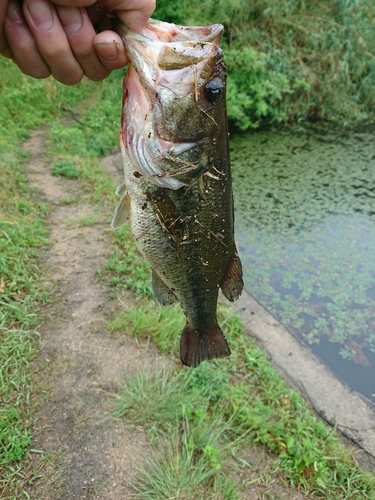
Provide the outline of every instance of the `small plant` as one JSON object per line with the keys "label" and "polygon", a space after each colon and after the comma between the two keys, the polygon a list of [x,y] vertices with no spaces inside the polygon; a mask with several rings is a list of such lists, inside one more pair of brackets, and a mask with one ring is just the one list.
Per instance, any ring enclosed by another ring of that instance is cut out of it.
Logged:
{"label": "small plant", "polygon": [[68,161],[57,161],[53,166],[51,170],[52,175],[57,176],[62,176],[70,179],[74,179],[79,178],[81,174],[79,170],[72,162]]}
{"label": "small plant", "polygon": [[198,427],[184,419],[181,433],[176,427],[171,427],[164,432],[154,441],[153,450],[153,455],[145,461],[144,465],[139,470],[140,476],[132,485],[138,494],[138,498],[144,500],[158,500],[162,498],[180,498],[186,500],[239,500],[239,496],[236,491],[235,482],[229,478],[223,472],[224,465],[229,470],[230,462],[225,460],[217,440],[220,436],[221,428],[216,426],[217,422],[203,423]]}
{"label": "small plant", "polygon": [[29,430],[25,429],[22,424],[22,419],[19,411],[15,407],[7,408],[0,409],[0,447],[2,450],[0,457],[0,465],[8,464],[21,459],[25,451],[28,447],[31,441],[31,438]]}

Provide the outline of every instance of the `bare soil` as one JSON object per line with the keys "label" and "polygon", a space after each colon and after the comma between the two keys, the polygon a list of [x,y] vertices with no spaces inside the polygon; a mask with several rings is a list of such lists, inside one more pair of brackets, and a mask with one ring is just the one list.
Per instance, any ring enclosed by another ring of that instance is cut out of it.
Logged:
{"label": "bare soil", "polygon": [[[31,449],[42,451],[47,454],[45,459],[39,452],[31,452],[32,457],[29,474],[25,481],[34,483],[26,487],[31,499],[96,500],[119,500],[131,498],[134,493],[130,484],[137,472],[136,467],[151,451],[145,430],[130,425],[125,419],[116,420],[110,417],[112,402],[127,376],[145,369],[153,371],[164,365],[174,367],[174,361],[160,354],[154,344],[136,341],[125,333],[114,336],[109,333],[105,324],[118,304],[112,297],[114,291],[97,279],[97,270],[103,267],[111,246],[111,239],[108,232],[110,215],[106,207],[96,223],[87,227],[78,227],[73,221],[95,209],[84,204],[64,204],[64,200],[82,194],[79,182],[52,176],[45,148],[46,129],[39,129],[22,146],[31,156],[27,166],[30,185],[38,190],[37,196],[53,204],[49,220],[52,229],[50,237],[51,247],[41,256],[41,263],[46,269],[47,279],[56,286],[55,303],[46,312],[44,321],[40,329],[42,336],[42,351],[36,363],[36,392],[34,397],[38,410]],[[252,466],[245,476],[238,475],[239,482],[255,481],[242,492],[243,500],[258,500],[267,498],[301,500],[304,496],[282,484],[278,477],[270,474],[268,456],[262,452],[249,451],[243,455]],[[103,167],[121,183],[122,169],[119,155],[115,154],[102,160]]]}

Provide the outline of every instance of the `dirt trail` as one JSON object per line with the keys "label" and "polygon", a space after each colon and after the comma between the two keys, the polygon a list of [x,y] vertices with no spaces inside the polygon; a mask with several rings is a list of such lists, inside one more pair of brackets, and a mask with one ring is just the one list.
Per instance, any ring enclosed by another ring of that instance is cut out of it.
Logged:
{"label": "dirt trail", "polygon": [[[47,277],[57,284],[57,302],[47,314],[41,329],[43,346],[38,364],[42,367],[39,376],[39,388],[35,397],[40,408],[31,448],[45,451],[50,460],[42,462],[36,453],[32,463],[33,471],[36,467],[41,477],[27,490],[32,500],[58,499],[69,500],[124,500],[134,493],[129,484],[136,471],[135,464],[150,452],[145,432],[140,428],[131,427],[124,419],[116,421],[108,417],[113,399],[128,375],[144,369],[155,370],[163,365],[173,366],[171,359],[161,355],[153,345],[135,341],[124,334],[115,337],[108,333],[105,324],[116,304],[110,297],[110,289],[96,280],[96,271],[103,266],[110,247],[110,238],[107,232],[110,213],[103,213],[100,221],[89,227],[77,227],[73,220],[89,212],[91,208],[82,204],[66,205],[63,201],[82,192],[78,181],[57,178],[50,174],[51,166],[46,160],[45,141],[47,130],[36,130],[23,146],[31,156],[27,166],[30,184],[39,190],[39,197],[52,203],[53,209],[48,217],[52,230],[50,237],[51,248],[44,253],[41,260],[47,271]],[[272,494],[271,498],[303,500],[299,492],[282,487],[274,480],[272,485],[251,485],[242,496],[243,500],[256,500],[268,497],[267,492]],[[254,465],[247,475],[246,480],[259,478],[268,468],[260,454],[251,453],[246,459]],[[103,167],[121,183],[122,176],[119,155],[113,155],[103,160]]]}
{"label": "dirt trail", "polygon": [[[43,339],[42,358],[49,360],[43,385],[49,390],[40,411],[40,427],[46,426],[44,431],[36,435],[32,447],[51,454],[52,462],[41,472],[46,474],[45,480],[31,489],[30,494],[34,499],[84,499],[89,498],[117,500],[130,494],[128,483],[134,473],[134,460],[147,453],[147,440],[143,431],[127,428],[126,424],[105,417],[111,409],[110,402],[128,374],[136,372],[147,366],[152,370],[168,362],[152,345],[138,344],[128,336],[119,335],[116,339],[107,332],[105,322],[115,305],[106,286],[95,281],[97,268],[103,267],[109,246],[105,230],[108,226],[108,213],[103,213],[103,221],[89,227],[72,227],[69,222],[89,209],[84,206],[57,204],[79,191],[78,182],[51,176],[49,164],[45,162],[45,130],[38,130],[24,145],[24,149],[30,153],[31,159],[28,169],[30,184],[40,190],[42,198],[55,204],[49,218],[52,229],[50,239],[53,246],[43,255],[42,262],[48,270],[49,277],[57,282],[59,299],[50,317],[42,327]],[[106,163],[117,173],[109,158]]]}

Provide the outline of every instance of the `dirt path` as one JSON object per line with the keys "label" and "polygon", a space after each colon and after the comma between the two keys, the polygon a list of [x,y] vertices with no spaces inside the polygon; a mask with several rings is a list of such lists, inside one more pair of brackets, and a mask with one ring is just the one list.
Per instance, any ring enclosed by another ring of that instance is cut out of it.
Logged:
{"label": "dirt path", "polygon": [[[105,324],[116,304],[110,297],[110,289],[96,280],[96,271],[103,266],[110,247],[108,228],[109,213],[103,213],[96,224],[80,228],[77,220],[94,209],[83,204],[63,204],[66,200],[81,193],[79,181],[58,178],[51,175],[51,166],[46,160],[45,144],[46,130],[37,130],[23,146],[30,155],[30,161],[27,166],[30,184],[39,190],[41,198],[52,203],[53,209],[48,217],[52,230],[50,237],[51,247],[42,257],[42,264],[46,267],[47,277],[57,285],[57,301],[51,310],[47,310],[46,318],[41,328],[43,347],[38,364],[41,368],[35,399],[40,408],[32,444],[32,449],[43,450],[47,455],[47,460],[40,460],[40,455],[34,453],[31,468],[39,476],[32,487],[26,487],[31,499],[96,500],[119,500],[130,498],[133,491],[129,484],[136,471],[135,465],[151,452],[143,429],[131,427],[124,419],[116,421],[108,417],[113,399],[128,375],[144,369],[155,370],[163,365],[173,366],[171,359],[161,355],[153,345],[135,341],[125,334],[114,337],[107,330]],[[267,485],[254,483],[240,496],[245,500],[269,498],[302,500],[300,493],[280,486],[275,478]],[[254,466],[244,479],[254,481],[267,471],[267,461],[260,455],[250,451],[247,460]],[[120,182],[122,178],[121,166],[118,154],[102,160],[104,168]]]}
{"label": "dirt path", "polygon": [[[109,246],[105,230],[108,226],[108,213],[103,213],[103,221],[89,227],[74,227],[71,221],[88,211],[88,206],[58,204],[80,191],[78,182],[71,180],[62,180],[51,175],[50,166],[45,161],[45,131],[39,129],[23,146],[32,156],[28,168],[30,184],[41,191],[41,197],[53,203],[54,207],[49,218],[52,228],[50,239],[52,244],[50,249],[43,255],[42,262],[48,270],[49,278],[57,282],[59,299],[50,316],[42,327],[43,339],[42,358],[49,364],[42,377],[42,387],[47,393],[42,404],[39,417],[39,426],[45,429],[36,435],[32,447],[49,453],[52,461],[39,471],[46,476],[28,492],[34,499],[86,499],[90,498],[112,500],[126,498],[130,491],[128,481],[134,473],[134,461],[148,452],[146,436],[142,430],[127,428],[126,424],[105,417],[111,409],[111,401],[128,374],[136,372],[147,366],[152,370],[168,362],[152,345],[138,344],[128,336],[122,335],[115,338],[106,331],[105,322],[115,304],[107,287],[96,281],[96,271],[104,265]],[[116,174],[116,170],[109,158],[106,163]]]}

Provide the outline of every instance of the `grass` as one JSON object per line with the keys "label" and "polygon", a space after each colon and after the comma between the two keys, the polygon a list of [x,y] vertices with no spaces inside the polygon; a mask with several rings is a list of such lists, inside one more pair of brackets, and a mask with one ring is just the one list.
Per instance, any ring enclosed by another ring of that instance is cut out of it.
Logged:
{"label": "grass", "polygon": [[80,177],[80,170],[71,162],[61,160],[63,161],[56,162],[53,166],[51,170],[52,175],[66,177],[70,179],[75,179]]}
{"label": "grass", "polygon": [[182,498],[186,500],[206,499],[215,500],[240,500],[234,481],[220,474],[221,464],[220,454],[222,450],[217,445],[222,428],[218,426],[219,431],[213,432],[202,426],[199,433],[197,428],[191,429],[186,419],[183,432],[179,432],[175,427],[169,429],[155,440],[153,445],[154,457],[146,459],[142,472],[141,478],[132,485],[138,494],[138,498],[146,500],[166,498]]}

